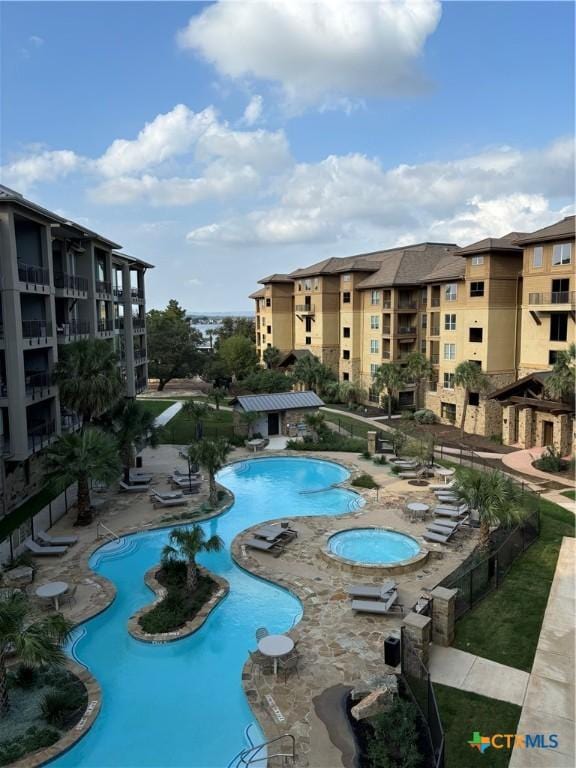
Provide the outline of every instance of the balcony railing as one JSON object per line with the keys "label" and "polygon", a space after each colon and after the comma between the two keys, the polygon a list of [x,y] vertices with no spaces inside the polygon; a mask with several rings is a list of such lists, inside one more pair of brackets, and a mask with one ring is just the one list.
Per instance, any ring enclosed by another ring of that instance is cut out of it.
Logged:
{"label": "balcony railing", "polygon": [[61,428],[62,432],[67,432],[74,431],[80,428],[82,421],[78,415],[74,413],[63,413],[61,416]]}
{"label": "balcony railing", "polygon": [[391,335],[391,327],[389,326],[385,326],[382,330],[382,335],[387,336]]}
{"label": "balcony railing", "polygon": [[315,312],[315,306],[311,304],[297,304],[299,305],[295,305],[295,310],[297,313],[312,314]]}
{"label": "balcony railing", "polygon": [[54,420],[47,420],[36,424],[28,429],[28,447],[34,454],[49,444],[56,433],[56,426]]}
{"label": "balcony railing", "polygon": [[431,306],[434,307],[439,307],[440,305],[440,297],[438,296],[435,296],[431,297]]}
{"label": "balcony railing", "polygon": [[438,354],[435,353],[430,355],[430,361],[432,365],[439,365],[439,362],[440,358],[439,354]]}
{"label": "balcony railing", "polygon": [[382,353],[382,358],[385,359],[390,359],[390,351],[386,350],[385,349]]}
{"label": "balcony railing", "polygon": [[145,330],[145,319],[133,318],[132,321],[133,330],[138,331]]}
{"label": "balcony railing", "polygon": [[411,299],[399,299],[398,304],[398,309],[411,309],[416,310],[418,306],[418,301]]}
{"label": "balcony railing", "polygon": [[116,330],[123,330],[124,328],[124,317],[119,317],[114,319],[114,326]]}
{"label": "balcony railing", "polygon": [[49,270],[45,268],[33,265],[29,265],[22,263],[18,263],[18,270],[19,280],[29,285],[49,285]]}
{"label": "balcony railing", "polygon": [[147,380],[144,378],[139,377],[135,379],[135,389],[137,393],[140,393],[146,389],[147,385]]}
{"label": "balcony railing", "polygon": [[135,363],[142,363],[146,361],[147,359],[147,354],[146,350],[134,350],[134,359]]}
{"label": "balcony railing", "polygon": [[109,332],[113,331],[114,327],[113,320],[98,320],[97,325],[97,329],[99,333]]}
{"label": "balcony railing", "polygon": [[389,299],[384,299],[382,305],[384,310],[385,309],[390,309],[391,307],[391,300]]}
{"label": "balcony railing", "polygon": [[539,293],[529,293],[529,305],[550,305],[567,304],[571,306],[576,306],[576,291],[559,291],[561,292]]}
{"label": "balcony railing", "polygon": [[131,288],[130,293],[132,298],[141,299],[145,298],[144,297],[144,292],[142,289],[136,288]]}
{"label": "balcony railing", "polygon": [[113,294],[114,298],[119,299],[123,299],[124,295],[124,291],[122,287],[114,287],[113,290]]}
{"label": "balcony railing", "polygon": [[429,335],[432,336],[439,336],[440,334],[440,327],[438,326],[431,326]]}
{"label": "balcony railing", "polygon": [[22,333],[24,338],[35,338],[40,339],[50,337],[52,334],[52,327],[51,323],[43,320],[22,320]]}
{"label": "balcony railing", "polygon": [[398,335],[407,335],[412,336],[416,335],[417,330],[416,327],[412,326],[400,326],[398,329]]}
{"label": "balcony railing", "polygon": [[26,393],[32,397],[32,399],[39,399],[49,394],[54,383],[54,376],[52,371],[44,371],[42,372],[37,372],[25,373],[25,385]]}
{"label": "balcony railing", "polygon": [[79,335],[88,335],[90,332],[90,325],[88,321],[82,320],[72,319],[65,323],[57,324],[57,336],[66,338]]}
{"label": "balcony railing", "polygon": [[54,274],[54,284],[56,289],[67,290],[77,292],[88,292],[88,280],[82,276],[71,275],[63,272],[59,272]]}
{"label": "balcony railing", "polygon": [[110,281],[100,281],[96,280],[95,287],[97,293],[110,294],[112,293],[112,286]]}

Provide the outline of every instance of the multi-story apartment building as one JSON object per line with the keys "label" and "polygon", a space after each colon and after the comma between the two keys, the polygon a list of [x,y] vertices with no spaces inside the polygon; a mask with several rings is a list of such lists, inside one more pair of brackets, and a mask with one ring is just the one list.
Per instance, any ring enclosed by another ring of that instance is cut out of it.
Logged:
{"label": "multi-story apartment building", "polygon": [[145,271],[152,265],[118,252],[119,245],[83,227],[46,210],[6,187],[0,187],[0,446],[7,477],[4,496],[4,514],[31,494],[34,484],[30,480],[34,463],[31,459],[58,435],[77,426],[78,418],[61,406],[53,376],[53,370],[63,346],[73,341],[86,338],[106,339],[116,350],[128,397],[134,396],[147,385],[145,306]]}
{"label": "multi-story apartment building", "polygon": [[[426,405],[445,423],[460,423],[465,393],[454,384],[455,367],[464,360],[475,361],[489,379],[488,391],[468,393],[466,431],[501,437],[506,442],[530,446],[551,442],[567,450],[574,407],[558,402],[549,407],[558,411],[558,426],[537,426],[543,419],[525,415],[532,406],[542,412],[542,402],[517,408],[511,425],[503,409],[509,387],[528,375],[540,376],[539,383],[531,381],[544,399],[544,379],[554,362],[558,351],[574,340],[575,293],[573,284],[574,216],[563,221],[532,234],[512,232],[502,238],[489,238],[462,248],[453,244],[427,243],[343,258],[331,258],[285,275],[274,275],[261,281],[265,287],[255,294],[257,326],[267,331],[256,338],[261,356],[266,346],[278,346],[283,353],[308,351],[333,368],[340,378],[361,384],[371,401],[379,397],[372,387],[373,374],[383,362],[402,362],[413,350],[425,353],[436,371],[426,394]],[[400,394],[400,408],[414,403],[414,387],[407,386]],[[529,436],[527,422],[535,425]]]}

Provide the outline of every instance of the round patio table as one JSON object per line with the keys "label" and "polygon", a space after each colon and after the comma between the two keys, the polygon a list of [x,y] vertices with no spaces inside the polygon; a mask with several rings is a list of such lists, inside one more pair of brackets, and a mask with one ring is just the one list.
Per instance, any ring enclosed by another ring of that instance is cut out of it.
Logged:
{"label": "round patio table", "polygon": [[444,483],[447,484],[449,478],[455,474],[455,469],[441,467],[435,470],[437,475],[444,478]]}
{"label": "round patio table", "polygon": [[278,658],[287,655],[294,647],[294,641],[286,635],[267,635],[258,642],[258,648],[261,653],[274,659],[274,674],[277,675]]}
{"label": "round patio table", "polygon": [[429,505],[421,502],[411,502],[407,504],[407,509],[413,519],[422,519],[429,510]]}
{"label": "round patio table", "polygon": [[40,586],[36,590],[36,595],[41,598],[53,600],[55,609],[59,610],[59,602],[58,598],[68,591],[69,586],[67,582],[60,581],[46,583]]}

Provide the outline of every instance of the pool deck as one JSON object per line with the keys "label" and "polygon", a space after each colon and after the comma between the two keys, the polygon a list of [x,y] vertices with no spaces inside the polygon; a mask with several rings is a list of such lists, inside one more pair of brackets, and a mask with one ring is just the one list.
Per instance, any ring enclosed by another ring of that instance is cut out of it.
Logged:
{"label": "pool deck", "polygon": [[[300,660],[298,675],[292,674],[285,684],[283,676],[261,675],[247,662],[243,675],[243,684],[252,707],[268,739],[290,731],[297,739],[297,765],[332,768],[342,765],[341,752],[330,739],[325,725],[314,712],[313,699],[337,684],[350,684],[383,673],[383,639],[392,630],[399,630],[400,616],[374,616],[353,614],[346,593],[347,585],[360,579],[341,571],[320,557],[320,549],[328,534],[350,527],[377,525],[393,528],[419,539],[425,529],[425,523],[411,523],[402,516],[402,508],[407,500],[432,502],[432,493],[425,487],[414,487],[390,474],[385,466],[380,467],[354,453],[282,453],[276,455],[303,456],[330,459],[346,465],[358,473],[369,472],[381,485],[377,500],[375,491],[358,489],[367,502],[361,510],[335,517],[295,518],[293,524],[299,535],[278,559],[260,553],[246,555],[242,547],[243,532],[233,541],[232,552],[238,563],[250,572],[286,587],[301,599],[304,611],[303,620],[290,632],[298,642]],[[79,623],[105,609],[114,597],[114,585],[88,568],[88,557],[103,542],[96,539],[96,522],[85,528],[73,528],[74,516],[71,512],[50,530],[53,535],[74,534],[80,541],[60,558],[37,560],[36,579],[29,591],[33,596],[35,587],[43,582],[62,579],[77,585],[76,602],[62,610],[73,623]],[[432,555],[421,569],[394,576],[399,586],[399,601],[409,610],[423,591],[431,589],[454,569],[474,548],[477,533],[470,530],[461,532],[450,546],[426,544]],[[119,494],[113,490],[104,494],[98,520],[119,535],[163,525],[173,526],[183,521],[165,522],[168,515],[185,511],[185,507],[172,509],[155,509],[146,494]],[[166,476],[177,466],[183,465],[175,446],[164,445],[144,451],[144,467],[155,474],[154,487],[163,491],[167,486]],[[231,456],[232,460],[255,458],[244,449],[236,449]],[[207,488],[200,495],[191,497],[191,508],[205,501]]]}

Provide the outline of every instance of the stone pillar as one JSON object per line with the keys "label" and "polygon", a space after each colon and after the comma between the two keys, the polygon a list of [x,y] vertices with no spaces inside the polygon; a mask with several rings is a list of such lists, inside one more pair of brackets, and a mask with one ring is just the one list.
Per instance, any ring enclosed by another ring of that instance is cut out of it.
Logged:
{"label": "stone pillar", "polygon": [[428,668],[429,662],[429,648],[431,640],[432,620],[428,617],[411,611],[405,618],[403,622],[404,631],[413,645],[416,652],[423,664]]}
{"label": "stone pillar", "polygon": [[372,454],[376,454],[376,431],[367,431],[367,450]]}
{"label": "stone pillar", "polygon": [[560,452],[562,456],[568,456],[571,452],[571,421],[567,413],[556,416],[557,429],[555,431],[555,446]]}
{"label": "stone pillar", "polygon": [[516,429],[516,406],[512,405],[504,406],[502,414],[502,437],[503,445],[511,445],[515,444],[517,440]]}
{"label": "stone pillar", "polygon": [[431,593],[432,601],[432,640],[435,644],[446,647],[452,645],[454,639],[455,627],[455,603],[458,589],[448,589],[441,587],[436,587]]}
{"label": "stone pillar", "polygon": [[531,408],[527,407],[519,409],[518,426],[518,441],[521,447],[526,449],[533,447],[533,442],[532,438],[533,430],[533,411]]}

